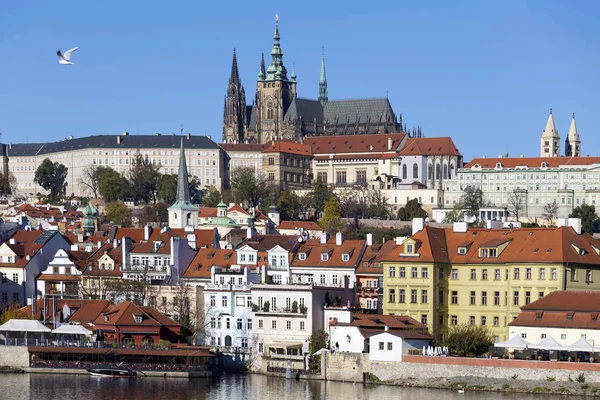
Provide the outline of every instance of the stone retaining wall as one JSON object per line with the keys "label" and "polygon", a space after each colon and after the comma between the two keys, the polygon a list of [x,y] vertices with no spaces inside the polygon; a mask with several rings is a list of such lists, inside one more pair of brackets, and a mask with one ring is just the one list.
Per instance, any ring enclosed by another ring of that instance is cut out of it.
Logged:
{"label": "stone retaining wall", "polygon": [[0,366],[5,366],[17,368],[24,368],[29,367],[29,354],[27,346],[0,346]]}

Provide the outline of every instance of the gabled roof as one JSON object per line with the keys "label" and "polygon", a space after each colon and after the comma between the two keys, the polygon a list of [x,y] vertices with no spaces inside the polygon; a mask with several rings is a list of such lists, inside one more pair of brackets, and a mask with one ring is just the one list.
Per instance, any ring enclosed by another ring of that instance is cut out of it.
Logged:
{"label": "gabled roof", "polygon": [[586,165],[599,164],[600,162],[600,157],[589,157],[539,157],[485,158],[475,158],[473,159],[463,166],[463,168],[472,168],[476,165],[478,165],[482,168],[496,168],[497,164],[501,164],[503,168],[514,168],[519,167],[540,168],[543,162],[547,163],[549,168],[557,168],[561,166]]}
{"label": "gabled roof", "polygon": [[331,323],[332,325],[339,326],[355,326],[361,328],[376,328],[383,331],[386,326],[391,330],[393,329],[400,330],[421,330],[426,331],[427,327],[410,316],[402,315],[365,314],[352,313],[351,323],[343,323],[336,321]]}
{"label": "gabled roof", "polygon": [[292,251],[298,246],[298,238],[294,235],[282,235],[269,234],[265,235],[256,235],[248,239],[248,238],[241,242],[237,247],[238,249],[247,245],[258,251],[267,251],[277,246],[280,246],[288,251]]}
{"label": "gabled roof", "polygon": [[[329,155],[334,155],[333,159],[343,159],[345,154],[349,159],[358,158],[380,158],[386,154],[397,157],[397,151],[407,135],[403,133],[394,133],[390,134],[369,134],[357,135],[327,136],[307,137],[304,144],[311,145],[316,159],[330,159]],[[389,139],[391,139],[391,147],[390,144]]]}
{"label": "gabled roof", "polygon": [[[362,256],[362,251],[365,244],[365,240],[344,240],[340,246],[337,246],[335,237],[322,245],[319,239],[309,240],[300,245],[296,255],[292,261],[291,267],[332,267],[349,268],[353,270],[357,267],[358,263]],[[328,258],[327,262],[322,260],[322,253],[328,253]],[[306,253],[306,260],[300,260],[300,253]],[[348,261],[343,261],[343,254],[349,255]]]}
{"label": "gabled roof", "polygon": [[262,151],[264,153],[282,153],[302,155],[308,157],[312,157],[312,150],[310,145],[305,144],[289,140],[281,139],[271,144],[269,147]]}
{"label": "gabled roof", "polygon": [[[15,263],[0,263],[0,267],[24,268],[29,262],[28,257],[31,258],[52,238],[56,235],[60,234],[56,231],[33,231],[17,230],[5,244],[14,252],[16,256]],[[11,244],[10,242],[12,240],[17,243]]]}
{"label": "gabled roof", "polygon": [[357,275],[362,274],[370,274],[383,275],[383,268],[380,262],[386,255],[396,247],[395,240],[389,240],[382,244],[375,244],[366,247],[365,251],[355,271]]}
{"label": "gabled roof", "polygon": [[433,137],[429,138],[409,138],[398,154],[402,156],[417,155],[455,155],[459,156],[461,155],[458,149],[450,137]]}
{"label": "gabled roof", "polygon": [[215,207],[200,207],[198,213],[200,218],[209,218],[216,217],[217,215],[218,209]]}
{"label": "gabled roof", "polygon": [[[107,300],[90,300],[68,299],[56,299],[57,303],[56,306],[59,313],[65,305],[70,308],[72,313],[69,322],[86,323],[93,322],[103,310],[113,305],[111,301]],[[42,316],[42,312],[45,307],[45,299],[37,299],[37,311],[34,317],[39,320]],[[28,315],[32,315],[32,305],[23,307],[19,309]],[[46,299],[48,303],[48,307],[51,312],[53,306],[52,301],[50,298]]]}
{"label": "gabled roof", "polygon": [[560,290],[552,292],[537,300],[527,305],[521,306],[521,310],[534,311],[555,311],[592,312],[600,313],[600,291],[566,291]]}
{"label": "gabled roof", "polygon": [[[94,322],[95,325],[130,326],[141,326],[152,327],[169,326],[176,327],[180,326],[179,324],[159,312],[148,307],[138,306],[132,302],[125,301],[104,311]],[[142,316],[142,323],[135,323],[135,316]],[[106,316],[108,320],[104,320]]]}
{"label": "gabled roof", "polygon": [[323,108],[323,117],[326,124],[347,124],[365,123],[369,122],[372,127],[376,128],[378,122],[385,123],[395,123],[396,118],[388,99],[386,98],[373,98],[371,99],[339,100],[328,101]]}
{"label": "gabled roof", "polygon": [[200,248],[190,263],[184,274],[184,278],[211,279],[211,267],[214,266],[224,268],[228,268],[237,263],[237,254],[235,250],[229,249]]}

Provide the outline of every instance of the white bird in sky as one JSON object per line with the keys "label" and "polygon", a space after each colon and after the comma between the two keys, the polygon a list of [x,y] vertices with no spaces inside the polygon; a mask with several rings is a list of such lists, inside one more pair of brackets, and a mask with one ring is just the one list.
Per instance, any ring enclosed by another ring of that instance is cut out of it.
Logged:
{"label": "white bird in sky", "polygon": [[73,65],[73,64],[70,60],[72,53],[78,49],[78,47],[75,47],[67,51],[63,55],[60,50],[56,51],[59,58],[59,64],[68,65]]}

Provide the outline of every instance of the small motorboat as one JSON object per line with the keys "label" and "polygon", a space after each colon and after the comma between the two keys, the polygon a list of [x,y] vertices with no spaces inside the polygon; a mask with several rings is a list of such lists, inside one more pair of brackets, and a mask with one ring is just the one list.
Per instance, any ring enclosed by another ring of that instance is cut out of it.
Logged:
{"label": "small motorboat", "polygon": [[127,378],[136,377],[137,375],[136,371],[131,370],[127,368],[115,366],[102,366],[104,367],[91,368],[86,370],[93,376],[106,377],[120,377]]}

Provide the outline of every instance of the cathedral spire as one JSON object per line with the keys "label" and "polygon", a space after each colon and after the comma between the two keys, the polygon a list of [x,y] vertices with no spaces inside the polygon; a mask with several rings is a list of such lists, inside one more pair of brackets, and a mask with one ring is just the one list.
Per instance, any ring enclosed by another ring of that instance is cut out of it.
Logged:
{"label": "cathedral spire", "polygon": [[567,137],[565,141],[565,155],[572,157],[579,157],[580,153],[581,141],[577,130],[574,112],[573,114],[571,122]]}
{"label": "cathedral spire", "polygon": [[287,81],[287,71],[282,61],[283,55],[280,44],[280,36],[278,26],[278,22],[279,18],[276,14],[276,26],[274,36],[273,35],[274,43],[271,52],[272,59],[267,71],[267,80],[283,80]]}
{"label": "cathedral spire", "polygon": [[176,203],[185,204],[191,204],[187,166],[184,148],[184,139],[182,135],[181,140],[180,151],[179,170],[178,175],[177,186]]}
{"label": "cathedral spire", "polygon": [[322,48],[322,54],[320,74],[319,85],[319,94],[318,98],[319,102],[323,105],[328,101],[328,97],[327,84],[325,67],[324,48]]}
{"label": "cathedral spire", "polygon": [[541,148],[540,157],[560,157],[560,137],[553,118],[552,109],[550,109],[550,113],[547,121],[546,126],[541,136]]}
{"label": "cathedral spire", "polygon": [[231,74],[229,82],[239,84],[240,80],[239,79],[238,65],[237,63],[236,48],[234,48],[233,51],[233,58],[232,63]]}
{"label": "cathedral spire", "polygon": [[264,53],[262,53],[261,56],[261,61],[260,68],[258,76],[258,80],[264,80],[266,76],[265,62],[264,59]]}

